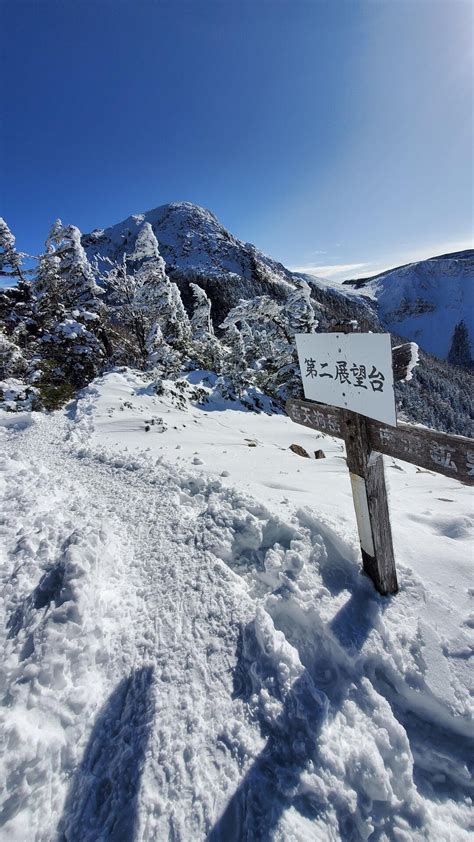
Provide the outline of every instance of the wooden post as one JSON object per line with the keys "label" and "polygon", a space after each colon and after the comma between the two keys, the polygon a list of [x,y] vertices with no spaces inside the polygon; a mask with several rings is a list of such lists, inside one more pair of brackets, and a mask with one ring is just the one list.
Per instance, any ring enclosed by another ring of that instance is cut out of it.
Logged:
{"label": "wooden post", "polygon": [[366,424],[364,417],[353,412],[343,412],[342,416],[347,458],[347,464],[349,469],[364,570],[372,580],[378,592],[384,595],[396,593],[398,589],[395,562],[382,454],[371,451]]}
{"label": "wooden post", "polygon": [[[398,591],[398,587],[383,462],[383,457],[380,453],[372,451],[366,421],[362,415],[347,411],[342,411],[343,434],[346,446],[347,464],[349,469],[364,571],[372,580],[378,592],[384,595],[394,594]],[[355,323],[337,324],[331,331],[348,333],[358,328]]]}
{"label": "wooden post", "polygon": [[[398,589],[382,453],[389,455],[470,485],[474,485],[474,440],[400,422],[395,426],[334,406],[314,401],[288,400],[286,406],[287,412],[295,422],[345,440],[348,466],[350,475],[364,570],[369,575],[378,591],[384,595],[396,593]],[[416,362],[417,347],[411,342],[392,349],[393,382],[405,379]],[[357,330],[357,322],[343,322],[334,325],[330,332],[351,333]]]}

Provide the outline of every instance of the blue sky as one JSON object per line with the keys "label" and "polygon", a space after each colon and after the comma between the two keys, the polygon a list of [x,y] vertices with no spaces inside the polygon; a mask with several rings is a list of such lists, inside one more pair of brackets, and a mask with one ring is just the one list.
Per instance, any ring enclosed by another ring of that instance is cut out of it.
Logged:
{"label": "blue sky", "polygon": [[472,4],[465,0],[192,0],[3,0],[1,69],[4,92],[2,99],[0,209],[16,236],[18,248],[34,253],[40,251],[51,223],[58,216],[88,232],[169,201],[188,200],[209,207],[229,230],[287,264],[336,278],[364,275],[395,264],[467,246],[472,235]]}

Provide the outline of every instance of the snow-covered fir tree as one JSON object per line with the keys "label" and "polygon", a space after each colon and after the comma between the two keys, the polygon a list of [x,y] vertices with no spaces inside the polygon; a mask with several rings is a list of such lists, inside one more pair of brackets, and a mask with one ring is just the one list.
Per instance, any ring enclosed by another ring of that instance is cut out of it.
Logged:
{"label": "snow-covered fir tree", "polygon": [[454,327],[453,337],[447,360],[454,365],[466,368],[473,368],[474,365],[471,353],[468,327],[463,319]]}
{"label": "snow-covered fir tree", "polygon": [[279,314],[278,321],[285,325],[285,332],[290,341],[279,341],[275,357],[275,381],[274,385],[277,395],[284,399],[301,394],[301,378],[296,346],[295,335],[299,333],[313,333],[318,325],[311,300],[311,290],[308,284],[303,280],[298,280],[296,287],[289,295]]}
{"label": "snow-covered fir tree", "polygon": [[193,339],[200,339],[215,335],[211,317],[211,302],[204,289],[195,283],[189,283],[193,293],[194,303],[193,314],[191,320],[191,327]]}
{"label": "snow-covered fir tree", "polygon": [[59,219],[54,223],[47,240],[46,247],[47,253],[58,258],[57,271],[60,278],[64,285],[61,292],[64,305],[68,308],[84,308],[97,312],[100,308],[100,297],[103,293],[102,289],[97,285],[92,267],[87,257],[81,242],[81,232],[76,226],[72,225],[63,226]]}
{"label": "snow-covered fir tree", "polygon": [[47,237],[45,252],[39,257],[37,271],[33,283],[35,302],[36,336],[31,350],[40,358],[38,369],[40,373],[39,385],[52,400],[57,394],[65,395],[89,382],[101,369],[108,354],[109,344],[103,323],[105,308],[100,299],[103,292],[96,282],[93,271],[81,243],[81,237],[79,229],[71,225],[65,227],[58,219]]}
{"label": "snow-covered fir tree", "polygon": [[295,289],[289,293],[287,300],[281,311],[281,316],[286,325],[287,330],[291,337],[298,333],[313,333],[317,326],[314,309],[311,299],[311,287],[303,280],[297,280]]}
{"label": "snow-covered fir tree", "polygon": [[3,276],[17,278],[23,282],[25,279],[22,273],[22,259],[23,255],[16,250],[15,245],[15,238],[4,219],[0,216],[0,275]]}
{"label": "snow-covered fir tree", "polygon": [[226,329],[224,334],[223,341],[226,353],[224,359],[223,368],[228,386],[227,390],[230,396],[234,396],[240,398],[249,384],[249,379],[247,374],[246,351],[242,334],[235,324],[230,324]]}
{"label": "snow-covered fir tree", "polygon": [[190,324],[177,285],[167,277],[165,263],[159,252],[159,246],[150,223],[144,223],[139,232],[133,253],[129,259],[132,266],[139,264],[137,271],[137,287],[135,303],[147,316],[149,323],[145,340],[148,356],[148,366],[155,366],[162,363],[165,370],[169,370],[171,359],[175,368],[176,354],[184,351],[191,338]]}
{"label": "snow-covered fir tree", "polygon": [[19,347],[5,334],[4,330],[0,328],[0,380],[12,377],[20,377],[25,375],[28,369],[28,363]]}
{"label": "snow-covered fir tree", "polygon": [[141,284],[141,278],[139,274],[130,272],[125,254],[121,262],[113,265],[101,278],[108,293],[109,313],[108,326],[109,332],[113,338],[114,352],[114,360],[141,368],[145,367],[147,359],[146,339],[150,326],[146,311],[139,302],[139,292]]}
{"label": "snow-covered fir tree", "polygon": [[215,335],[211,315],[211,302],[204,289],[194,283],[189,283],[193,293],[194,305],[193,313],[191,320],[193,365],[220,373],[222,368],[222,347]]}

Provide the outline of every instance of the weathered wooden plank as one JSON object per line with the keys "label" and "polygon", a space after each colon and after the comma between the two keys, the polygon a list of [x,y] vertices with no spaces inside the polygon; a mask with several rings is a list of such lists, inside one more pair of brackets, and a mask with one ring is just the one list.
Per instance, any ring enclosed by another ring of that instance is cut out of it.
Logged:
{"label": "weathered wooden plank", "polygon": [[290,418],[295,422],[331,435],[342,438],[344,434],[342,422],[342,410],[335,407],[317,403],[317,402],[292,399],[286,402],[286,411]]}
{"label": "weathered wooden plank", "polygon": [[[474,439],[440,432],[400,422],[394,427],[369,419],[365,419],[368,433],[370,448],[374,451],[388,455],[455,479],[469,485],[474,485]],[[343,411],[336,408],[300,400],[289,400],[286,407],[288,415],[295,422],[337,437],[344,438]]]}
{"label": "weathered wooden plank", "polygon": [[378,591],[382,594],[395,594],[398,590],[398,586],[389,511],[388,499],[383,462],[383,458],[381,454],[372,453],[369,460],[365,481],[369,512],[372,528],[372,534],[374,545],[374,556],[372,557],[362,549],[363,566],[365,571],[375,583]]}
{"label": "weathered wooden plank", "polygon": [[370,420],[368,426],[370,443],[373,450],[403,460],[432,471],[458,480],[469,485],[474,485],[474,440],[469,438],[435,431],[399,422],[397,428],[392,427]]}
{"label": "weathered wooden plank", "polygon": [[368,420],[359,414],[343,411],[342,419],[348,466],[350,472],[352,489],[364,571],[372,580],[378,592],[384,595],[396,593],[398,589],[389,511],[382,456],[372,452],[368,430]]}

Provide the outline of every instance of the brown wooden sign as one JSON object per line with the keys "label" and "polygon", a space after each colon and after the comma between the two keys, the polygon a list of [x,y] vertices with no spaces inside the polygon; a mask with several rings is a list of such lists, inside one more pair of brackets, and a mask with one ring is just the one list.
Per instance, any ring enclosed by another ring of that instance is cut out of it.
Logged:
{"label": "brown wooden sign", "polygon": [[[400,422],[394,427],[369,419],[365,419],[370,450],[388,455],[458,480],[469,485],[474,485],[474,440],[466,437],[448,434]],[[289,400],[286,405],[287,414],[295,422],[335,437],[345,438],[348,432],[346,414],[338,408],[313,402],[300,400]]]}

